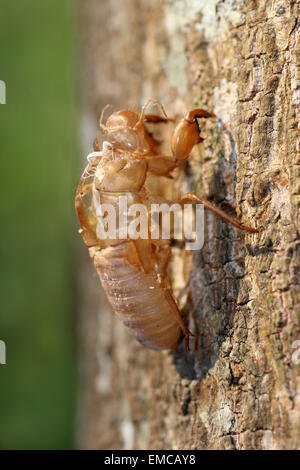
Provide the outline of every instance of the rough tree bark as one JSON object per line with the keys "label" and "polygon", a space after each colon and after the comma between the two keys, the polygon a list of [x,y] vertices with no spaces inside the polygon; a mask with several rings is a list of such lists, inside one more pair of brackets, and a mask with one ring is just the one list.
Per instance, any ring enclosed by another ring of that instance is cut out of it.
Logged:
{"label": "rough tree bark", "polygon": [[83,448],[122,449],[300,449],[300,369],[295,341],[300,339],[300,299],[299,280],[300,258],[299,220],[300,186],[298,130],[299,120],[299,45],[297,41],[300,6],[297,0],[148,0],[122,0],[120,9],[120,0],[81,1],[83,97],[83,153],[90,151],[100,110],[109,101],[120,108],[138,108],[150,97],[158,98],[164,105],[169,115],[180,117],[189,109],[199,106],[215,112],[220,120],[203,123],[204,142],[193,153],[173,192],[192,190],[216,203],[248,224],[262,227],[259,235],[243,234],[209,214],[206,215],[205,242],[202,250],[191,255],[174,246],[171,274],[176,294],[186,287],[181,303],[190,327],[196,334],[191,353],[186,353],[181,344],[178,353],[150,351],[138,344],[128,333],[109,308],[91,261],[86,259],[82,267],[82,394],[79,430],[79,446]]}

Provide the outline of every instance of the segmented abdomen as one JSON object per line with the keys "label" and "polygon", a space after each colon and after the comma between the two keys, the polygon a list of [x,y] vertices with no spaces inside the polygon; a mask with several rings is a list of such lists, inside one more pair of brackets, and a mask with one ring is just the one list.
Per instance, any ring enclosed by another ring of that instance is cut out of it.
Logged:
{"label": "segmented abdomen", "polygon": [[157,282],[155,273],[146,273],[138,267],[128,262],[133,245],[132,240],[116,246],[109,247],[94,254],[94,262],[106,293],[113,308],[122,322],[126,325],[132,335],[145,346],[158,350],[167,349],[176,349],[180,335],[180,327],[171,310],[171,303],[175,302],[170,291],[162,288]]}

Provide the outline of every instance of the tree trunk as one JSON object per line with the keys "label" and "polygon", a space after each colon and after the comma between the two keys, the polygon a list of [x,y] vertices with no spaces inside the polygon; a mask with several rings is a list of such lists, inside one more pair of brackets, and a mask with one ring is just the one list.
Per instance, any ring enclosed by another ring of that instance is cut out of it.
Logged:
{"label": "tree trunk", "polygon": [[83,82],[83,154],[89,153],[95,135],[100,111],[105,104],[112,103],[119,109],[128,108],[138,109],[150,97],[160,99],[169,115],[178,118],[194,107],[202,107],[215,112],[219,120],[202,123],[204,142],[194,150],[184,170],[171,190],[163,178],[161,190],[174,193],[192,191],[211,200],[246,224],[261,228],[260,234],[244,234],[210,214],[206,214],[204,247],[198,252],[184,252],[180,246],[174,246],[170,274],[176,295],[181,294],[181,306],[194,337],[191,352],[186,352],[182,343],[177,353],[152,351],[143,347],[132,338],[110,309],[91,261],[86,259],[81,268],[82,304],[81,328],[82,336],[82,393],[79,430],[79,446],[83,448],[118,449],[300,449],[300,368],[299,364],[300,317],[299,271],[300,267],[299,212],[300,194],[299,154],[297,146],[299,115],[299,47],[297,43],[299,2],[292,0],[148,0],[124,0],[120,9],[120,0],[89,0],[80,6]]}

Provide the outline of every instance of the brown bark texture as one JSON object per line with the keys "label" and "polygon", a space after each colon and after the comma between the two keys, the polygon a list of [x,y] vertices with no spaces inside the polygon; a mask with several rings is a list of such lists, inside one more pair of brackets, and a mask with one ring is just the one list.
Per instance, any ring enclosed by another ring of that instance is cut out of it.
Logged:
{"label": "brown bark texture", "polygon": [[195,334],[190,352],[185,352],[183,343],[176,353],[151,351],[137,343],[111,311],[91,261],[87,254],[80,268],[81,302],[82,385],[78,439],[80,448],[115,449],[300,449],[300,297],[299,280],[300,270],[299,208],[300,202],[299,118],[299,22],[300,2],[292,0],[122,0],[81,0],[80,7],[82,55],[81,61],[83,98],[82,129],[83,154],[90,152],[101,110],[105,104],[112,103],[119,109],[138,109],[150,97],[160,99],[169,116],[182,117],[190,108],[201,107],[215,112],[219,120],[202,122],[203,143],[194,148],[188,163],[173,184],[162,178],[160,189],[169,195],[192,191],[212,201],[247,224],[262,229],[257,235],[242,233],[210,214],[206,214],[204,247],[198,252],[186,252],[181,245],[174,243],[170,274],[172,284],[189,327]]}

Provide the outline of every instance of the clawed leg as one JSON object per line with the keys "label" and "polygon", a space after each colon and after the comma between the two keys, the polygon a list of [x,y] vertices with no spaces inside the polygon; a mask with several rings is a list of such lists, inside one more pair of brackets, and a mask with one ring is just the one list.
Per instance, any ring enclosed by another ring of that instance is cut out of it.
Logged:
{"label": "clawed leg", "polygon": [[187,202],[203,204],[204,208],[212,212],[223,219],[225,221],[229,223],[239,229],[253,233],[258,233],[260,229],[249,227],[245,225],[236,219],[235,219],[230,216],[225,212],[210,202],[206,200],[201,199],[200,197],[195,194],[191,193],[187,193],[181,197],[180,201],[183,203]]}
{"label": "clawed leg", "polygon": [[202,109],[197,108],[191,111],[179,122],[174,131],[171,142],[171,146],[173,154],[178,163],[179,164],[185,162],[189,156],[194,146],[203,141],[203,139],[200,135],[200,129],[198,119],[203,118],[214,118],[217,116],[213,113],[211,113]]}

